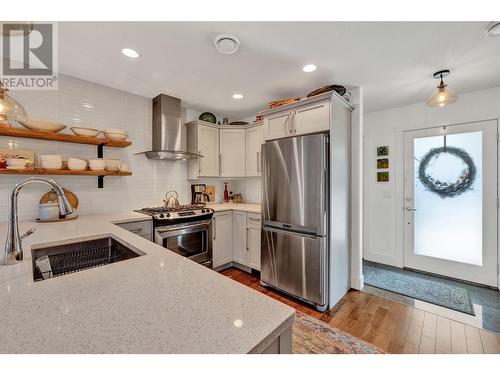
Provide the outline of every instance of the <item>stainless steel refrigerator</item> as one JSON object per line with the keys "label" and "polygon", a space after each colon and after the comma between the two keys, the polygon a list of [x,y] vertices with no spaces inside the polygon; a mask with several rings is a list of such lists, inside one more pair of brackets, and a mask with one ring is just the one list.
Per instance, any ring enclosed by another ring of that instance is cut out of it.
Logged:
{"label": "stainless steel refrigerator", "polygon": [[261,283],[279,290],[314,305],[317,309],[324,311],[328,307],[329,247],[328,231],[329,209],[328,198],[329,166],[329,139],[327,134],[314,134],[266,142],[262,147],[262,173],[263,177],[262,196],[263,219],[261,261]]}

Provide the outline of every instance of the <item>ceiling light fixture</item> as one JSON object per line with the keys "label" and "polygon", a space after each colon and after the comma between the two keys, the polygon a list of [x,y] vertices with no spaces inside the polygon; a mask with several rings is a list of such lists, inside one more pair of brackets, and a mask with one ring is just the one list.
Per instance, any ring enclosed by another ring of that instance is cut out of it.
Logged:
{"label": "ceiling light fixture", "polygon": [[136,58],[140,57],[140,55],[136,50],[129,48],[123,48],[121,51],[123,55],[124,55],[130,58]]}
{"label": "ceiling light fixture", "polygon": [[500,35],[500,21],[493,21],[488,24],[485,29],[485,34],[489,37],[499,37]]}
{"label": "ceiling light fixture", "polygon": [[233,99],[237,99],[238,100],[243,98],[243,96],[244,95],[240,94],[237,93],[232,95]]}
{"label": "ceiling light fixture", "polygon": [[306,65],[301,69],[305,72],[312,72],[316,70],[317,69],[316,65],[312,64],[307,64],[309,65]]}
{"label": "ceiling light fixture", "polygon": [[453,90],[449,89],[442,79],[450,74],[450,70],[442,70],[433,74],[434,79],[440,79],[440,83],[437,87],[438,90],[431,94],[427,101],[427,105],[431,107],[442,107],[449,104],[455,103],[457,99],[457,94]]}
{"label": "ceiling light fixture", "polygon": [[214,38],[214,43],[216,47],[217,51],[223,54],[232,54],[236,53],[239,47],[240,43],[239,39],[233,35],[227,34],[220,34]]}

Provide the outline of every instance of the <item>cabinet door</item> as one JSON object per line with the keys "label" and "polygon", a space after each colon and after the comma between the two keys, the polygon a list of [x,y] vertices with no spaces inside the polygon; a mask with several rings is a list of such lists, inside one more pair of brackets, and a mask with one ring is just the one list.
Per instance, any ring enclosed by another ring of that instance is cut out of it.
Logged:
{"label": "cabinet door", "polygon": [[275,114],[270,115],[264,119],[264,126],[265,140],[276,139],[291,136],[291,122],[290,124],[291,112],[289,111],[285,111],[283,112],[279,112]]}
{"label": "cabinet door", "polygon": [[245,266],[248,266],[249,262],[249,257],[247,248],[246,217],[246,212],[234,211],[233,214],[233,231],[232,229],[233,237],[233,261]]}
{"label": "cabinet door", "polygon": [[313,103],[305,106],[296,108],[292,118],[292,129],[293,135],[307,134],[312,133],[325,131],[329,130],[330,118],[330,104],[329,100]]}
{"label": "cabinet door", "polygon": [[261,142],[262,126],[257,126],[255,127],[246,129],[246,176],[261,176],[261,165],[260,161],[261,157]]}
{"label": "cabinet door", "polygon": [[245,176],[245,129],[220,129],[220,177],[241,177]]}
{"label": "cabinet door", "polygon": [[259,228],[250,227],[246,230],[248,231],[247,236],[247,243],[249,255],[249,267],[256,270],[260,271],[261,255],[261,229]]}
{"label": "cabinet door", "polygon": [[198,128],[198,151],[203,157],[198,159],[199,165],[199,176],[204,176],[213,177],[219,175],[219,129],[207,126],[199,125]]}
{"label": "cabinet door", "polygon": [[231,262],[233,257],[232,244],[233,237],[232,234],[232,215],[231,211],[227,211],[214,214],[213,223],[213,266],[214,268],[225,264]]}

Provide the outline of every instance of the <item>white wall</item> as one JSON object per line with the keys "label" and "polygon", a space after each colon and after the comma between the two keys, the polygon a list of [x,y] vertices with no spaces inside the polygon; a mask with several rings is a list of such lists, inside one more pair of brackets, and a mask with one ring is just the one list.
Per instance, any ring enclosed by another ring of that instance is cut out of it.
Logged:
{"label": "white wall", "polygon": [[[151,148],[151,99],[66,76],[59,75],[59,91],[20,91],[12,94],[16,99],[21,102],[30,117],[61,122],[69,126],[86,126],[100,129],[113,128],[125,128],[128,132],[133,145],[123,149],[105,148],[104,157],[119,158],[128,164],[133,173],[131,177],[105,177],[103,189],[97,189],[97,177],[77,176],[54,176],[53,178],[78,196],[80,204],[78,214],[84,214],[135,209],[147,206],[160,204],[166,191],[171,190],[178,191],[180,201],[187,203],[190,199],[189,186],[187,180],[186,161],[150,161],[143,155],[133,155]],[[0,148],[18,148],[35,150],[36,154],[62,154],[64,159],[73,156],[86,159],[97,157],[97,150],[95,146],[15,138],[0,137]],[[48,189],[43,185],[32,185],[21,192],[19,198],[19,208],[21,219],[32,219],[37,217],[39,199]],[[6,221],[8,212],[8,194],[16,183],[26,178],[26,176],[2,175],[0,179],[0,221]],[[184,109],[186,122],[198,117],[196,112]],[[89,104],[93,107],[87,110],[82,104]],[[67,128],[64,133],[71,132]]]}
{"label": "white wall", "polygon": [[[500,115],[500,87],[487,90],[461,94],[455,104],[441,108],[429,108],[423,103],[375,112],[365,113],[364,118],[364,258],[370,260],[400,267],[403,265],[403,151],[402,143],[403,139],[403,131],[413,129],[447,125],[492,119],[498,119]],[[376,183],[376,146],[388,145],[390,149],[389,153],[390,165],[390,183]]]}

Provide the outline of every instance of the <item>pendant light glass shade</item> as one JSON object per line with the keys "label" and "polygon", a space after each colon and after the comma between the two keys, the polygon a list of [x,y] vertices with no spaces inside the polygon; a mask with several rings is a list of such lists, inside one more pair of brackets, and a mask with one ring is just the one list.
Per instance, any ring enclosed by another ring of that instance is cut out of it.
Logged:
{"label": "pendant light glass shade", "polygon": [[22,121],[27,119],[27,114],[25,110],[21,104],[7,94],[6,90],[0,86],[0,127],[6,127],[11,126],[9,122],[18,121]]}
{"label": "pendant light glass shade", "polygon": [[449,74],[448,70],[444,71],[441,71],[434,74],[434,78],[440,78],[440,83],[437,87],[437,91],[431,94],[427,101],[427,105],[431,107],[442,107],[449,104],[456,103],[458,96],[453,90],[449,89],[445,83],[444,84],[443,78]]}
{"label": "pendant light glass shade", "polygon": [[427,101],[427,105],[433,107],[442,107],[446,105],[451,104],[456,102],[458,97],[456,93],[452,90],[445,87],[441,88],[436,91],[429,97]]}

